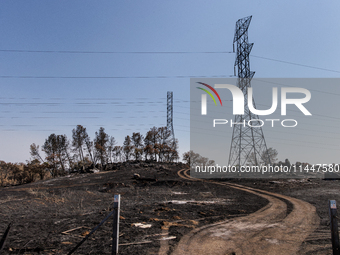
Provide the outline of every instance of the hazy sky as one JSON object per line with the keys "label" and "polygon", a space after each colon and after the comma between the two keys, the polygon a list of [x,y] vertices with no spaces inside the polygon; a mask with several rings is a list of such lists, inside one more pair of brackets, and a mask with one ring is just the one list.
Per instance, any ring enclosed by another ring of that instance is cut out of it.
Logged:
{"label": "hazy sky", "polygon": [[[166,92],[174,91],[174,124],[175,136],[179,139],[180,155],[189,149],[190,77],[228,77],[233,74],[235,54],[231,53],[236,20],[253,14],[249,30],[249,41],[255,43],[250,58],[252,71],[256,71],[255,78],[284,78],[289,77],[340,78],[339,45],[340,37],[338,20],[340,7],[339,1],[181,1],[37,1],[12,1],[1,1],[0,20],[0,122],[0,160],[22,162],[30,158],[28,145],[35,143],[41,146],[50,133],[65,134],[71,139],[72,129],[80,124],[86,127],[90,136],[94,139],[94,134],[101,126],[122,145],[124,137],[137,131],[144,134],[153,126],[166,126]],[[340,153],[338,146],[340,140],[339,131],[340,117],[338,113],[340,94],[339,86],[321,86],[311,88],[313,104],[313,126],[310,121],[292,140],[280,140],[280,133],[271,132],[265,133],[268,146],[278,149],[280,161],[288,157],[292,161],[314,161],[317,154],[319,163],[327,163]],[[255,97],[256,103],[261,104],[261,97],[256,98],[265,88],[259,87]],[[299,140],[299,134],[312,136],[309,144],[305,139]],[[331,149],[332,157],[326,157]],[[206,132],[197,128],[197,132]]]}

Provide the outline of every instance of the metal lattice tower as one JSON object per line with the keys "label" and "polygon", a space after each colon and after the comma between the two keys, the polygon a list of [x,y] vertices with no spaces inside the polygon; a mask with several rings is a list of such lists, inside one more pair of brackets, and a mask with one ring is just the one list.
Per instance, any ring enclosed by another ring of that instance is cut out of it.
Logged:
{"label": "metal lattice tower", "polygon": [[[234,124],[229,157],[229,165],[235,166],[250,165],[258,165],[262,162],[267,164],[271,163],[267,153],[267,148],[263,132],[261,127],[250,127],[253,126],[261,126],[260,121],[252,121],[251,126],[247,125],[249,120],[256,120],[260,118],[251,112],[250,111],[247,104],[248,98],[247,88],[251,86],[251,80],[256,72],[250,71],[249,55],[254,43],[248,43],[248,29],[252,16],[244,18],[240,19],[236,22],[236,26],[233,45],[237,44],[237,49],[234,70],[236,76],[236,66],[237,68],[238,80],[237,85],[242,91],[245,97],[244,104],[244,115],[235,115],[234,123],[241,123],[239,124]],[[253,100],[253,104],[256,109],[254,98]]]}
{"label": "metal lattice tower", "polygon": [[172,91],[168,91],[167,94],[167,129],[170,130],[171,134],[171,138],[174,144],[175,140],[173,124],[173,93]]}

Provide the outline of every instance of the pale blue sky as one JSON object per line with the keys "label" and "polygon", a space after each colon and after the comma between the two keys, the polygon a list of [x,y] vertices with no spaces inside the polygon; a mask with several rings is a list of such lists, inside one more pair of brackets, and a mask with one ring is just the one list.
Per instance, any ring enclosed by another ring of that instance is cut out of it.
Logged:
{"label": "pale blue sky", "polygon": [[[92,138],[101,125],[109,134],[114,136],[121,146],[124,137],[138,131],[144,134],[153,126],[166,125],[166,91],[174,91],[174,122],[175,136],[179,139],[180,153],[189,150],[189,94],[190,76],[226,76],[233,75],[234,53],[147,54],[135,53],[64,53],[60,51],[113,52],[231,52],[236,20],[253,14],[249,30],[249,41],[255,43],[249,60],[257,78],[268,77],[340,77],[339,46],[340,37],[338,17],[340,6],[338,1],[139,1],[18,1],[1,1],[0,20],[0,106],[0,160],[22,162],[29,159],[29,146],[32,142],[42,145],[46,137],[53,132],[57,134],[66,134],[70,139],[72,129],[78,124],[85,126]],[[329,93],[312,92],[312,98],[316,97],[323,101],[314,101],[315,114],[323,115],[329,108],[339,109],[340,90],[338,86],[311,88]],[[271,133],[267,140],[269,146],[278,149],[281,161],[288,157],[292,161],[313,161],[317,152],[305,146],[300,160],[292,148],[296,148],[294,141],[281,143],[272,139],[280,135]],[[330,136],[334,138],[328,142],[337,144],[339,119],[331,120],[326,118],[324,126],[309,126],[311,134]],[[337,72],[315,69],[263,59],[258,56],[332,70]],[[326,161],[313,163],[331,163],[323,150],[320,159]],[[58,51],[50,53],[42,52],[9,52],[5,50],[42,51]],[[61,78],[57,77],[112,77],[108,78]],[[149,77],[164,76],[167,78],[128,78],[127,77]],[[256,99],[255,91],[255,101],[260,104],[261,98]],[[19,78],[27,75],[34,78]],[[319,146],[316,140],[312,146]],[[316,118],[315,123],[321,120]]]}

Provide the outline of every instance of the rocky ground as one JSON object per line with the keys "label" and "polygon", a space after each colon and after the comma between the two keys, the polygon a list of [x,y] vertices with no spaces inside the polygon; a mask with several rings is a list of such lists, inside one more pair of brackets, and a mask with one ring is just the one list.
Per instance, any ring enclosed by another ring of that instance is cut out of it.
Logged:
{"label": "rocky ground", "polygon": [[[243,191],[207,182],[198,182],[180,178],[177,172],[187,166],[181,164],[136,163],[134,164],[122,164],[118,170],[96,173],[76,174],[14,187],[0,188],[0,237],[5,230],[8,224],[13,223],[2,254],[66,254],[109,214],[112,208],[114,194],[121,194],[120,240],[119,254],[170,254],[182,236],[194,229],[207,224],[252,213],[263,207],[269,202],[265,199]],[[340,181],[310,180],[296,180],[292,179],[282,180],[264,180],[234,179],[229,181],[302,199],[314,205],[321,220],[320,228],[304,242],[301,250],[301,254],[331,254],[331,247],[328,214],[328,199],[340,200]],[[112,220],[110,219],[101,227],[77,250],[74,254],[111,254],[112,245]],[[168,248],[162,251],[164,242],[168,244]]]}

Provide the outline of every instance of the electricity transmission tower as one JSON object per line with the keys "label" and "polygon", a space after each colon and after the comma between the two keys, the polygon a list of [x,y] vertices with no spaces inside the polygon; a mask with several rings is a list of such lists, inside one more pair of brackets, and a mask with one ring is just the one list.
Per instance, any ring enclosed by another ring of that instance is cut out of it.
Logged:
{"label": "electricity transmission tower", "polygon": [[[237,20],[233,43],[233,47],[237,44],[237,49],[234,70],[236,76],[236,66],[237,68],[238,78],[237,85],[242,91],[244,95],[244,115],[235,115],[232,138],[229,157],[229,165],[233,166],[252,165],[259,165],[261,161],[267,164],[271,163],[269,158],[266,144],[262,129],[261,127],[251,127],[254,126],[261,126],[258,116],[252,113],[249,109],[247,104],[248,98],[247,88],[251,86],[251,80],[256,72],[250,71],[249,55],[254,43],[248,43],[248,29],[252,16]],[[248,120],[256,120],[251,122],[248,126]],[[253,100],[253,105],[256,109],[254,98]]]}
{"label": "electricity transmission tower", "polygon": [[171,134],[171,140],[172,140],[171,144],[173,145],[175,144],[175,140],[173,124],[173,93],[172,91],[168,91],[167,94],[167,130],[169,130]]}

